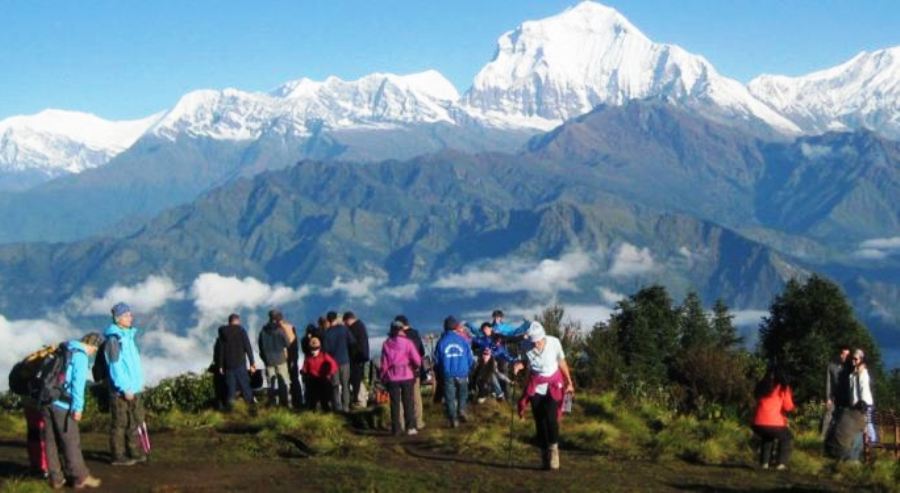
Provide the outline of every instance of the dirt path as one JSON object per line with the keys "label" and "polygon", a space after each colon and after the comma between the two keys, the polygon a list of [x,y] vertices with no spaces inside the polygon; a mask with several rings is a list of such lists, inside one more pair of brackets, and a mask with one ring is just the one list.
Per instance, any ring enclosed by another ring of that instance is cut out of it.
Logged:
{"label": "dirt path", "polygon": [[[614,461],[595,455],[564,452],[562,472],[550,473],[538,470],[538,455],[514,458],[513,468],[504,463],[488,463],[465,457],[444,455],[427,449],[423,438],[394,438],[375,433],[378,448],[371,459],[307,458],[278,457],[272,458],[234,457],[228,451],[244,446],[253,437],[225,436],[211,430],[204,432],[158,434],[155,440],[157,455],[149,464],[125,468],[115,468],[107,464],[105,435],[87,432],[84,437],[86,457],[93,473],[104,480],[102,491],[140,492],[209,491],[432,491],[784,491],[841,491],[839,486],[813,478],[800,477],[789,473],[763,472],[743,467],[716,467],[692,465],[677,461],[662,463],[639,461]],[[7,440],[0,443],[0,481],[23,475],[26,463],[23,441]]]}

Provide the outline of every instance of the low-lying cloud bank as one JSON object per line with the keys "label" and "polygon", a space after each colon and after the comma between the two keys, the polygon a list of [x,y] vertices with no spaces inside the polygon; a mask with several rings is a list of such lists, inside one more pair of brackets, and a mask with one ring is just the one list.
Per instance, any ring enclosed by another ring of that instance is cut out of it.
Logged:
{"label": "low-lying cloud bank", "polygon": [[861,242],[858,248],[853,255],[859,258],[878,260],[883,259],[896,254],[900,254],[900,236],[886,238],[875,238]]}

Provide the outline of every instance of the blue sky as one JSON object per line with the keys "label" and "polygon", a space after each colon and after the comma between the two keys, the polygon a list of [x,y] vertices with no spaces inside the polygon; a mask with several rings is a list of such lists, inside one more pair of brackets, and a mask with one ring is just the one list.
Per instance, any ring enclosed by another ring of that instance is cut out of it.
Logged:
{"label": "blue sky", "polygon": [[[552,15],[575,3],[571,0],[515,0],[267,1],[247,2],[213,1],[77,1],[14,0],[4,2],[0,22],[0,117],[36,112],[49,107],[88,111],[107,118],[137,118],[172,106],[182,94],[193,89],[235,87],[247,90],[268,90],[283,82],[305,76],[319,80],[329,75],[352,79],[376,71],[406,73],[432,68],[439,70],[463,92],[476,72],[492,57],[497,37],[523,21]],[[610,0],[603,2],[618,9],[654,41],[674,43],[708,58],[724,74],[745,81],[760,73],[800,74],[841,63],[860,51],[900,45],[900,7],[895,0]]]}

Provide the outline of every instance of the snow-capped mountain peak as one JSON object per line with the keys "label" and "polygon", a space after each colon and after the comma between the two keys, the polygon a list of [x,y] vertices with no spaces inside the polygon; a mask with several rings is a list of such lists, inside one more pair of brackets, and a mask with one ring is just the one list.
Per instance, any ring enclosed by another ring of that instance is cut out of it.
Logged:
{"label": "snow-capped mountain peak", "polygon": [[129,147],[152,125],[160,118],[161,113],[137,120],[114,121],[106,120],[92,114],[52,109],[48,109],[33,115],[11,117],[0,121],[0,172],[17,172],[30,171],[50,177],[68,173],[76,173],[104,164],[111,158]]}
{"label": "snow-capped mountain peak", "polygon": [[590,1],[585,1],[561,13],[541,20],[526,22],[499,37],[495,58],[477,74],[465,102],[471,112],[482,115],[488,121],[512,118],[528,120],[535,126],[545,128],[589,111],[599,104],[619,105],[630,99],[659,97],[702,110],[705,114],[726,120],[741,119],[758,121],[784,132],[796,132],[798,127],[756,99],[737,81],[721,76],[709,62],[674,45],[654,43],[615,9]]}
{"label": "snow-capped mountain peak", "polygon": [[456,88],[438,72],[430,70],[422,73],[403,75],[376,73],[349,82],[332,76],[320,82],[305,78],[286,83],[268,93],[245,92],[233,89],[195,91],[184,96],[152,130],[157,135],[173,138],[180,134],[235,140],[256,139],[264,132],[271,131],[285,134],[308,135],[313,127],[334,129],[367,128],[417,123],[453,122],[448,109],[459,97]]}
{"label": "snow-capped mountain peak", "polygon": [[876,130],[890,137],[900,138],[900,46],[869,52],[862,52],[845,62],[833,67],[797,77],[766,75],[759,76],[750,82],[749,89],[754,95],[799,124],[804,131],[812,133],[861,127]]}

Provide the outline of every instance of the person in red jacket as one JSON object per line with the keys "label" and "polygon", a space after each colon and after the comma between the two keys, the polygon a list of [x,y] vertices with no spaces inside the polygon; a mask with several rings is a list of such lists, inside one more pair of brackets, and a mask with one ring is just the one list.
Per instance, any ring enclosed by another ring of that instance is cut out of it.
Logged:
{"label": "person in red jacket", "polygon": [[329,411],[333,393],[332,379],[338,370],[338,365],[334,358],[321,350],[321,342],[317,337],[313,337],[308,341],[309,354],[305,357],[301,373],[303,375],[307,392],[307,408],[314,411],[320,402],[323,410]]}
{"label": "person in red jacket", "polygon": [[771,366],[765,376],[757,385],[754,392],[757,404],[753,420],[752,429],[763,441],[760,454],[760,463],[763,469],[768,469],[772,459],[772,454],[776,440],[778,444],[777,456],[777,470],[785,470],[791,454],[792,442],[793,437],[788,425],[786,414],[795,409],[791,388],[784,374],[779,368]]}

